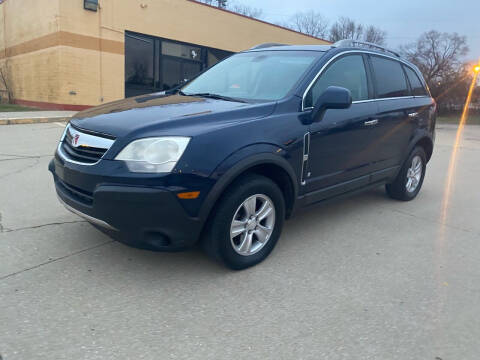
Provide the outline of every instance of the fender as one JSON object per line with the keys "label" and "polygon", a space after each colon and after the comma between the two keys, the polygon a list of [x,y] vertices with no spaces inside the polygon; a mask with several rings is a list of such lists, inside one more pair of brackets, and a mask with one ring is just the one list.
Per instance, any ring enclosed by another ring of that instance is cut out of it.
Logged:
{"label": "fender", "polygon": [[217,181],[207,196],[200,211],[199,218],[205,221],[208,217],[214,205],[227,187],[240,175],[249,169],[257,165],[264,164],[273,164],[279,166],[288,174],[293,185],[294,199],[298,197],[298,179],[292,166],[281,154],[286,152],[277,146],[270,144],[256,144],[241,149],[231,155],[222,162],[212,174],[211,178]]}
{"label": "fender", "polygon": [[[427,140],[431,146],[433,154],[434,142],[432,134],[427,130],[425,129],[420,129],[415,132],[415,133],[412,138],[412,139],[409,144],[406,153],[406,155],[402,162],[402,166],[406,160],[415,146],[421,141]],[[432,157],[427,155],[427,163],[430,159]]]}

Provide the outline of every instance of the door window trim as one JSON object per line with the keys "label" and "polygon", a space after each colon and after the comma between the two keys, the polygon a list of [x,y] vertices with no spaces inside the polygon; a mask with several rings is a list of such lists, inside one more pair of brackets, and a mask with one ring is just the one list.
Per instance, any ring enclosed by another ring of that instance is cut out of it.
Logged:
{"label": "door window trim", "polygon": [[414,96],[414,92],[413,87],[408,76],[407,72],[405,68],[405,65],[401,64],[402,70],[403,73],[407,83],[408,91],[411,96]]}
{"label": "door window trim", "polygon": [[[321,69],[322,73],[318,77],[318,73],[314,80],[310,85],[303,97],[302,102],[302,109],[308,110],[309,109],[313,109],[313,106],[304,108],[304,103],[306,96],[315,85],[320,78],[331,66],[335,65],[336,62],[341,60],[349,56],[356,56],[360,55],[364,68],[366,83],[367,93],[368,99],[362,100],[357,100],[362,101],[369,100],[374,98],[374,87],[372,75],[370,71],[369,66],[368,60],[364,54],[356,54],[350,55],[346,53],[343,53],[338,56],[334,57],[336,61],[334,62],[330,61]],[[354,101],[355,104],[358,101]]]}
{"label": "door window trim", "polygon": [[[302,98],[302,112],[307,111],[313,109],[313,107],[305,107],[305,100],[308,93],[313,86],[317,80],[324,72],[333,61],[342,56],[346,54],[351,54],[355,53],[360,54],[369,54],[378,56],[383,57],[397,61],[410,67],[412,66],[402,59],[392,56],[375,52],[364,50],[348,50],[335,55],[324,64],[310,83],[304,92]],[[395,97],[389,98],[361,100],[352,102],[352,104],[365,103],[367,102],[380,101],[399,99],[414,98],[414,96],[406,96],[402,97]],[[366,68],[365,71],[367,72],[370,70]]]}

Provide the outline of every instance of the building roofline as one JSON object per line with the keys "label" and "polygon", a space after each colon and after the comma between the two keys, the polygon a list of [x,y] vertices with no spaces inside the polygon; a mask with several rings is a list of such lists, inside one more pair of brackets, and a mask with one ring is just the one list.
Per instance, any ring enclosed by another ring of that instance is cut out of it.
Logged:
{"label": "building roofline", "polygon": [[245,18],[251,20],[256,21],[261,23],[279,28],[285,30],[301,35],[318,40],[328,43],[325,45],[332,44],[330,41],[307,34],[298,31],[279,25],[259,19],[238,13],[235,12],[230,10],[215,6],[200,2],[196,0],[186,0],[188,1],[199,5],[208,7],[221,11]]}

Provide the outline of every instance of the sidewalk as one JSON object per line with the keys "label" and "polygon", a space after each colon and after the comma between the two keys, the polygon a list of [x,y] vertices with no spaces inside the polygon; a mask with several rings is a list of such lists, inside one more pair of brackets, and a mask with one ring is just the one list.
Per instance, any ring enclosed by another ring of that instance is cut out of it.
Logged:
{"label": "sidewalk", "polygon": [[56,122],[68,121],[77,112],[73,111],[34,111],[32,112],[0,112],[0,125],[27,124],[43,123]]}

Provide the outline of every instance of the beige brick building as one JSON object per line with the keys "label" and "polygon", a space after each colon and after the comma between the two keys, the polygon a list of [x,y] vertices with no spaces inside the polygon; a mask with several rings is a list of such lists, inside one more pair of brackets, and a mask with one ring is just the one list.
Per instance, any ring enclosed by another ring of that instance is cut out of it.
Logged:
{"label": "beige brick building", "polygon": [[[168,89],[232,53],[246,49],[260,43],[275,42],[294,44],[325,44],[325,41],[274,25],[189,0],[0,0],[0,67],[16,103],[44,108],[77,110],[133,95]],[[93,4],[92,11],[84,8],[87,1]]]}

